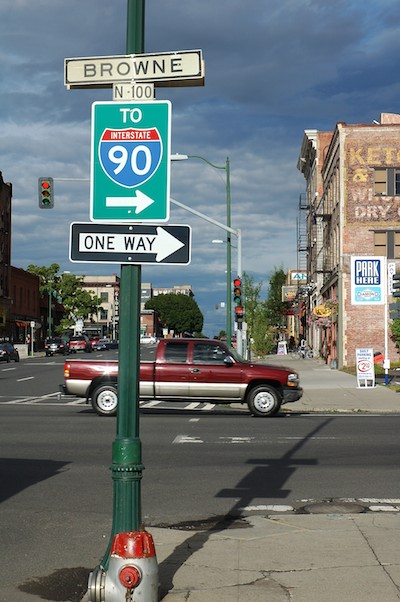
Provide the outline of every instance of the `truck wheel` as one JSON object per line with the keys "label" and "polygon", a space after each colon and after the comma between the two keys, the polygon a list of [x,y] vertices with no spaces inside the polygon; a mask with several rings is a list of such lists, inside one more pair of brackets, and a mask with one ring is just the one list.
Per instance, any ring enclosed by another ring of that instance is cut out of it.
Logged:
{"label": "truck wheel", "polygon": [[118,398],[117,394],[117,390],[115,386],[111,384],[104,384],[106,385],[101,385],[94,390],[91,396],[92,402],[92,406],[98,415],[103,416],[115,416],[117,412]]}
{"label": "truck wheel", "polygon": [[263,417],[274,416],[279,411],[281,404],[281,399],[276,389],[268,385],[260,385],[251,390],[248,395],[247,404],[252,415],[259,417]]}

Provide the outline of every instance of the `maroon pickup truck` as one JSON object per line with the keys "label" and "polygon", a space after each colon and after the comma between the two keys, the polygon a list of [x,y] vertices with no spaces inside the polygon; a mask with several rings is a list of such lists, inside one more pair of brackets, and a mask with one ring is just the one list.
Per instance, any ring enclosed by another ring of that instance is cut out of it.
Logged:
{"label": "maroon pickup truck", "polygon": [[[278,412],[282,404],[299,400],[303,392],[300,386],[298,373],[286,367],[268,365],[244,360],[231,348],[219,341],[206,339],[164,339],[159,342],[156,351],[155,361],[140,361],[140,399],[210,401],[217,403],[246,403],[253,416],[273,416]],[[65,383],[60,386],[62,393],[86,398],[87,403],[91,400],[94,409],[100,416],[112,416],[116,414],[118,400],[117,391],[118,361],[96,361],[88,360],[67,360],[64,365],[64,373]]]}

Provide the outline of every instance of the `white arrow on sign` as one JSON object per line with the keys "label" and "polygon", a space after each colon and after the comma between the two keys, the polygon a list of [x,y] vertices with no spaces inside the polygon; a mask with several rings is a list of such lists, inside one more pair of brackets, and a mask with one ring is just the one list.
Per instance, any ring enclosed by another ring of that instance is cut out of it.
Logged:
{"label": "white arrow on sign", "polygon": [[137,189],[135,196],[129,197],[106,197],[106,207],[136,207],[135,214],[138,214],[155,202],[155,201],[145,194],[138,190]]}
{"label": "white arrow on sign", "polygon": [[156,261],[161,261],[174,253],[184,246],[184,243],[177,239],[168,232],[161,227],[157,227],[157,237],[155,245],[156,245],[157,251]]}
{"label": "white arrow on sign", "polygon": [[156,261],[160,262],[186,245],[161,227],[156,227],[156,234],[105,233],[97,232],[79,232],[79,252],[102,253],[115,253],[156,254]]}

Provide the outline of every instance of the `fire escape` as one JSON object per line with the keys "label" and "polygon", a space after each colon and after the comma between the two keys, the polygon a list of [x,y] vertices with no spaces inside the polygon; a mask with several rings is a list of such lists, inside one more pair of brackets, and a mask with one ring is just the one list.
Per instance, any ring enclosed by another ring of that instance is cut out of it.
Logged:
{"label": "fire escape", "polygon": [[308,247],[307,224],[307,197],[305,193],[301,193],[299,199],[299,211],[297,221],[297,270],[300,272],[307,272],[308,264]]}

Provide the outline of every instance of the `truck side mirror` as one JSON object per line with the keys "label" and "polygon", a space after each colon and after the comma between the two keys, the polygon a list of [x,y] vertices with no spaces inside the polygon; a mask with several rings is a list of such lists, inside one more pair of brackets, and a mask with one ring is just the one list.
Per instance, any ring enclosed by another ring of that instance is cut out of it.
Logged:
{"label": "truck side mirror", "polygon": [[232,358],[233,357],[227,356],[224,359],[224,364],[228,367],[233,365],[234,363],[234,362]]}

